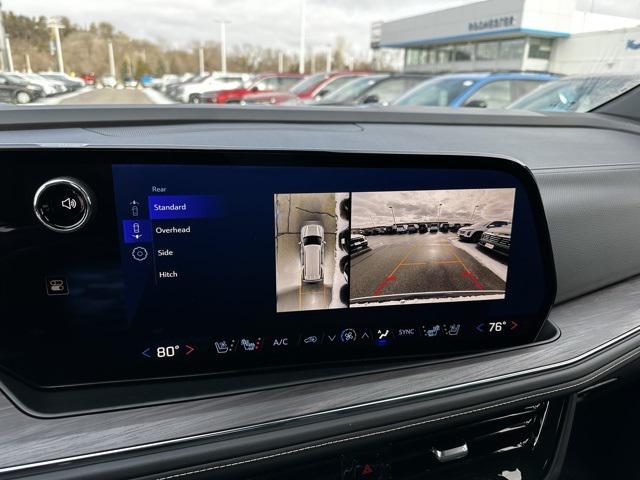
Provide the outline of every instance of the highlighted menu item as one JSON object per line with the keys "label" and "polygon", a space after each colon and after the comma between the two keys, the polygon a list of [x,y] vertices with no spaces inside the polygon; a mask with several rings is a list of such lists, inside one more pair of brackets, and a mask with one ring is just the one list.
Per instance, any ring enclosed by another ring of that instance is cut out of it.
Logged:
{"label": "highlighted menu item", "polygon": [[177,219],[218,218],[222,216],[223,212],[221,200],[221,196],[217,195],[164,195],[160,196],[148,196],[149,215],[152,220]]}

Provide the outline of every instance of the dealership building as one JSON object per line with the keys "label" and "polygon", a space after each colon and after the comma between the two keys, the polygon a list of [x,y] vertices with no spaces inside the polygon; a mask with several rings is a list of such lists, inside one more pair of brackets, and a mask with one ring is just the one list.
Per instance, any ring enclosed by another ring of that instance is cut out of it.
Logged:
{"label": "dealership building", "polygon": [[502,70],[511,71],[546,71],[562,74],[640,72],[640,2],[636,0],[485,0],[407,18],[372,24],[371,47],[404,49],[404,67],[406,71],[445,72]]}

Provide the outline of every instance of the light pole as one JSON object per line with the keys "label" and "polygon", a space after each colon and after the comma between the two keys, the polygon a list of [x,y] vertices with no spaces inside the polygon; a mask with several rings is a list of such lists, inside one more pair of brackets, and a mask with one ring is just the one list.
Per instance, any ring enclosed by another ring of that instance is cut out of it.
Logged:
{"label": "light pole", "polygon": [[227,64],[226,41],[226,25],[232,22],[228,20],[220,19],[215,22],[220,24],[220,37],[221,59],[221,69],[222,73],[227,73]]}
{"label": "light pole", "polygon": [[280,51],[278,54],[278,73],[283,73],[284,71],[284,53]]}
{"label": "light pole", "polygon": [[113,44],[110,40],[108,43],[108,55],[110,74],[112,76],[115,78],[116,74],[115,69],[115,62],[114,55]]}
{"label": "light pole", "polygon": [[301,0],[301,8],[300,27],[299,66],[299,73],[304,75],[305,71],[305,47],[306,11],[306,0]]}
{"label": "light pole", "polygon": [[9,35],[6,35],[5,38],[6,56],[7,54],[8,67],[9,71],[13,71],[14,67],[12,53],[10,39]]}
{"label": "light pole", "polygon": [[50,19],[48,23],[49,28],[53,29],[56,48],[58,65],[59,72],[64,73],[64,66],[60,35],[60,29],[65,29],[64,25],[61,25],[58,21],[54,19]]}
{"label": "light pole", "polygon": [[201,43],[198,50],[198,57],[199,73],[200,75],[204,75],[205,68],[204,63],[204,47],[202,43]]}
{"label": "light pole", "polygon": [[393,208],[392,206],[388,206],[389,209],[391,209],[391,211],[393,218],[393,222],[394,226],[396,224],[396,220]]}
{"label": "light pole", "polygon": [[331,46],[327,44],[326,59],[326,73],[330,73],[331,72],[332,62],[332,53]]}
{"label": "light pole", "polygon": [[474,216],[476,211],[479,206],[477,205],[475,205],[471,216],[469,221],[472,222]]}
{"label": "light pole", "polygon": [[443,203],[439,203],[438,205],[437,212],[437,223],[439,224],[441,209],[441,208],[443,205]]}

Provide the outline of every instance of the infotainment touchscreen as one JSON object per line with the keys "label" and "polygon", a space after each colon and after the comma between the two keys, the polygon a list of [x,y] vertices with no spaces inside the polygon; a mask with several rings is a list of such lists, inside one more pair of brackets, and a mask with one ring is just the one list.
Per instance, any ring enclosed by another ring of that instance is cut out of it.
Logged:
{"label": "infotainment touchscreen", "polygon": [[[42,161],[12,169],[13,183],[23,185],[23,210],[0,206],[0,223],[27,227],[0,231],[1,306],[6,327],[1,346],[0,364],[44,386],[87,382],[233,372],[341,362],[380,361],[396,357],[415,358],[454,354],[509,346],[533,340],[550,307],[555,287],[548,235],[538,192],[529,171],[514,162],[496,159],[308,153],[192,152],[181,155],[157,152],[148,158],[127,151],[115,157],[95,151],[95,162],[80,162],[67,157],[58,164]],[[34,196],[47,197],[39,215],[33,215]],[[27,355],[16,346],[27,343],[36,355]],[[66,220],[74,227],[61,233]],[[58,220],[54,229],[46,222]],[[79,207],[87,210],[73,217]]]}

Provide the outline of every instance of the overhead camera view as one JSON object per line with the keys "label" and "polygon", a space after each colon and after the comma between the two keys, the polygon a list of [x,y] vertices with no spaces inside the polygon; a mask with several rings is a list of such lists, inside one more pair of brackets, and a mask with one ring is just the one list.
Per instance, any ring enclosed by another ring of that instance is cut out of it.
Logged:
{"label": "overhead camera view", "polygon": [[[516,189],[480,189],[394,192],[357,192],[352,194],[352,239],[356,239],[356,251],[352,253],[350,288],[352,306],[365,306],[474,300],[497,300],[504,298],[507,278],[507,262]],[[362,248],[362,237],[366,237],[367,246]],[[495,256],[496,251],[502,253],[504,258]]]}
{"label": "overhead camera view", "polygon": [[277,299],[277,312],[283,312],[337,308],[343,307],[339,300],[333,299],[334,291],[333,287],[336,265],[337,200],[341,194],[327,193],[312,193],[308,194],[278,194],[274,195],[276,228],[275,236]]}

